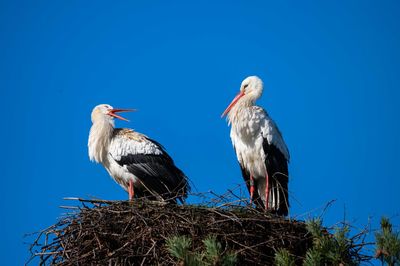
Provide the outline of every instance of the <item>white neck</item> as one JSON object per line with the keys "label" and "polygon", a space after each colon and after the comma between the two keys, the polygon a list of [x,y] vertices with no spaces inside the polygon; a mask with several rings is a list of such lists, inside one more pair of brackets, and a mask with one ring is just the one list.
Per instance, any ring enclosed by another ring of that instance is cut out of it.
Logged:
{"label": "white neck", "polygon": [[237,123],[240,117],[239,113],[246,108],[253,106],[255,101],[249,97],[244,96],[232,107],[228,114],[228,125]]}
{"label": "white neck", "polygon": [[90,130],[88,145],[89,153],[89,157],[91,161],[95,161],[99,163],[105,163],[107,157],[108,149],[114,128],[114,124],[113,120],[101,119],[94,122]]}

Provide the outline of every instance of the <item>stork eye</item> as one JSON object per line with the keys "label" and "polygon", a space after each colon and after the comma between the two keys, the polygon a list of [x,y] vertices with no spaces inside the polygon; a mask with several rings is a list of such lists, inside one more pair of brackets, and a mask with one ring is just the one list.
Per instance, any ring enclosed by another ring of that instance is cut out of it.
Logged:
{"label": "stork eye", "polygon": [[244,89],[245,89],[249,86],[248,85],[249,84],[244,85]]}

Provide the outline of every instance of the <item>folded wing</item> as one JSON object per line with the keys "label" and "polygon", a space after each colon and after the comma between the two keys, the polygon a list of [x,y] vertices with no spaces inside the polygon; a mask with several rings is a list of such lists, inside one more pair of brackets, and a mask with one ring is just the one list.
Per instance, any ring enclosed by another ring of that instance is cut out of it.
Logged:
{"label": "folded wing", "polygon": [[113,140],[109,149],[109,154],[117,163],[139,179],[141,183],[140,186],[135,187],[135,192],[139,196],[148,196],[160,199],[176,201],[176,199],[183,201],[190,189],[187,177],[180,169],[176,167],[172,159],[161,145],[157,142],[141,134],[129,129],[115,129]]}

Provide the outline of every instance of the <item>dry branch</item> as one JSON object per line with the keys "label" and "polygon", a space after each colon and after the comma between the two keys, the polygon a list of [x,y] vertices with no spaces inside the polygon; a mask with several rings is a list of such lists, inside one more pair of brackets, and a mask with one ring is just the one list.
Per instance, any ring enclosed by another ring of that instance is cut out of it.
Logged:
{"label": "dry branch", "polygon": [[131,203],[123,201],[89,200],[77,198],[66,198],[66,200],[80,201],[80,206],[63,206],[75,211],[61,220],[56,224],[40,232],[31,249],[33,257],[39,257],[40,263],[47,265],[142,265],[175,265],[176,262],[166,249],[165,242],[171,236],[188,235],[192,240],[192,250],[197,251],[202,248],[202,241],[209,235],[215,235],[226,251],[233,251],[237,253],[239,264],[263,265],[272,263],[277,249],[284,247],[301,260],[312,243],[310,236],[303,222],[293,221],[270,215],[240,203],[240,198],[235,198],[233,204],[227,202],[233,198],[223,194],[203,205],[177,205],[138,199]]}

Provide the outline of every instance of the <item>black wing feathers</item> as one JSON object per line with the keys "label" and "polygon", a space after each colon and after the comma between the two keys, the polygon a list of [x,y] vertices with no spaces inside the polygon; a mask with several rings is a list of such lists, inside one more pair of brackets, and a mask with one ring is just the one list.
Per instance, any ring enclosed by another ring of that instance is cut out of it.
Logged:
{"label": "black wing feathers", "polygon": [[190,189],[186,176],[180,169],[176,167],[172,159],[161,145],[153,139],[145,138],[155,144],[162,152],[161,154],[130,154],[122,157],[117,163],[122,166],[126,165],[127,169],[142,182],[144,189],[139,189],[135,188],[135,194],[139,197],[148,197],[156,200],[158,195],[167,200],[174,201],[179,200],[182,202],[187,195],[187,193]]}
{"label": "black wing feathers", "polygon": [[279,202],[279,206],[273,206],[273,210],[279,215],[288,215],[289,202],[288,195],[288,164],[287,160],[281,151],[273,144],[268,143],[267,139],[264,139],[263,144],[263,148],[266,155],[266,159],[265,162],[269,177],[269,181],[270,195],[269,197],[270,201],[275,197],[275,202]]}

